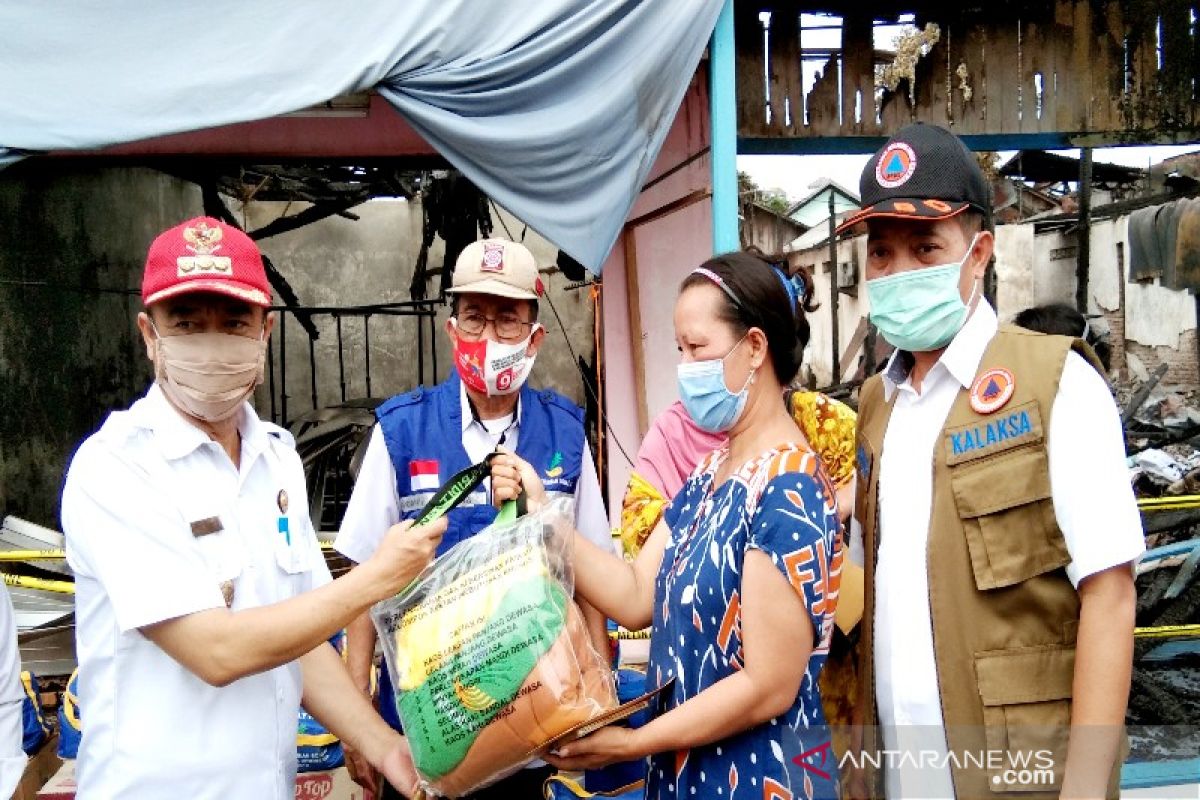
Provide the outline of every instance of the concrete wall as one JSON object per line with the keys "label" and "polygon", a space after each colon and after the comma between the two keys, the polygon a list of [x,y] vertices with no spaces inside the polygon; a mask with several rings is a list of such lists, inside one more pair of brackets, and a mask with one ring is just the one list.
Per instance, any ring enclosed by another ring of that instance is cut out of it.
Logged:
{"label": "concrete wall", "polygon": [[839,350],[841,376],[832,375],[831,278],[828,244],[790,254],[789,261],[790,267],[806,269],[812,277],[814,297],[819,305],[817,310],[809,315],[811,333],[799,379],[805,383],[811,374],[817,386],[827,386],[841,382],[845,376],[854,374],[858,361],[856,354],[848,361],[843,357],[855,331],[868,312],[864,273],[866,257],[866,236],[858,236],[837,242],[837,259],[839,263],[850,263],[857,266],[858,284],[853,294],[841,291],[838,298]]}
{"label": "concrete wall", "polygon": [[1038,290],[1035,278],[1037,271],[1031,268],[1035,257],[1033,227],[1028,225],[1003,225],[996,228],[995,266],[997,279],[997,313],[1004,320],[1023,309],[1038,304]]}
{"label": "concrete wall", "polygon": [[145,169],[97,169],[76,162],[32,159],[0,173],[0,515],[12,514],[58,528],[58,499],[66,461],[81,439],[97,428],[110,410],[128,406],[148,385],[153,376],[133,320],[140,307],[140,283],[146,248],[159,231],[201,211],[199,192],[191,185]]}
{"label": "concrete wall", "polygon": [[[1164,384],[1197,384],[1200,380],[1196,343],[1197,321],[1194,298],[1187,292],[1165,288],[1156,280],[1131,283],[1128,279],[1128,217],[1094,222],[1090,233],[1089,314],[1103,315],[1111,329],[1110,341],[1113,347],[1112,369],[1122,371],[1122,379],[1126,378],[1126,353],[1134,354],[1150,372],[1163,363],[1169,365]],[[1032,275],[1036,287],[1036,303],[1061,302],[1073,305],[1075,301],[1077,240],[1073,233],[1047,232],[1034,237],[1039,266]]]}

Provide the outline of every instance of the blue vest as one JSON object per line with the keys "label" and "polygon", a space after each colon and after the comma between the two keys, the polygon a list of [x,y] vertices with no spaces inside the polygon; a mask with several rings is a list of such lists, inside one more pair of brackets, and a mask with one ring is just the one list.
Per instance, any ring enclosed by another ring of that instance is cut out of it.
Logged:
{"label": "blue vest", "polygon": [[[471,464],[462,443],[462,413],[460,381],[455,373],[449,379],[430,389],[421,388],[392,398],[378,407],[376,414],[395,471],[401,519],[414,519],[442,483]],[[520,389],[520,413],[517,454],[536,468],[549,495],[574,495],[585,450],[582,409],[554,391],[525,388]],[[483,529],[494,520],[497,513],[481,487],[449,513],[449,526],[438,549],[438,555]]]}
{"label": "blue vest", "polygon": [[[402,520],[415,518],[437,489],[453,475],[471,465],[462,443],[462,413],[460,381],[455,372],[449,379],[430,389],[420,387],[409,393],[394,396],[377,408],[376,415],[394,468]],[[582,409],[551,390],[536,391],[525,386],[520,391],[520,415],[517,454],[536,468],[548,493],[573,495],[579,478],[585,450]],[[448,514],[449,526],[439,546],[438,555],[482,530],[493,521],[497,513],[481,487]],[[379,679],[380,715],[396,729],[400,729],[389,673],[385,667]]]}

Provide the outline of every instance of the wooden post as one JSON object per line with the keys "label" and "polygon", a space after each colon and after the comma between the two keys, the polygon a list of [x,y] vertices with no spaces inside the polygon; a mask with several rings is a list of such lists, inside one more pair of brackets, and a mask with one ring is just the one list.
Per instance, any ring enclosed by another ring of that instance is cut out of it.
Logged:
{"label": "wooden post", "polygon": [[874,324],[870,322],[868,317],[868,326],[867,335],[864,346],[866,349],[866,354],[864,366],[864,379],[874,375],[877,367],[876,357],[877,337],[877,329]]}
{"label": "wooden post", "polygon": [[[1200,294],[1193,294],[1197,321],[1200,322]],[[1197,330],[1197,340],[1198,370],[1200,370],[1200,327]],[[1200,379],[1200,374],[1198,374],[1198,379]]]}
{"label": "wooden post", "polygon": [[370,358],[370,339],[369,326],[371,315],[366,313],[363,318],[364,352],[365,379],[366,397],[370,398],[372,393]]}
{"label": "wooden post", "polygon": [[640,303],[640,292],[636,250],[635,227],[627,224],[623,234],[623,243],[626,273],[627,305],[635,384],[635,402],[639,440],[646,435],[649,423],[649,413],[646,392],[645,362]]}
{"label": "wooden post", "polygon": [[1086,316],[1088,309],[1088,289],[1090,262],[1091,191],[1092,187],[1092,148],[1083,148],[1081,152],[1079,188],[1079,205],[1077,239],[1078,250],[1076,276],[1077,280],[1076,295],[1077,310]]}
{"label": "wooden post", "polygon": [[828,188],[829,194],[829,223],[830,285],[831,344],[832,350],[832,374],[831,385],[838,383],[841,375],[840,364],[838,325],[838,305],[839,297],[836,228],[835,203],[836,194],[831,183]]}

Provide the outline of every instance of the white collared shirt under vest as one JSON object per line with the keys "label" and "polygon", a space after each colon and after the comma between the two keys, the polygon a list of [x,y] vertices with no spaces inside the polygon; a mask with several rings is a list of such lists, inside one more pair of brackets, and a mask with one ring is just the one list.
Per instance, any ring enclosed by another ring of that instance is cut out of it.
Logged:
{"label": "white collared shirt under vest", "polygon": [[76,633],[83,732],[77,765],[78,800],[184,797],[229,800],[290,800],[294,797],[297,721],[302,686],[300,666],[295,662],[216,688],[207,684],[142,635],[138,628],[200,611],[225,607],[230,588],[233,611],[281,602],[331,581],[309,518],[304,473],[290,433],[260,420],[248,403],[240,410],[241,464],[238,470],[220,446],[178,414],[156,385],[127,411],[112,413],[98,432],[83,442],[71,463],[63,495],[62,516],[68,560],[76,579]]}
{"label": "white collared shirt under vest", "polygon": [[[360,563],[370,558],[378,547],[388,529],[401,519],[400,501],[397,492],[397,478],[380,426],[376,424],[371,434],[354,489],[335,542],[335,549],[353,561]],[[574,494],[576,527],[583,536],[605,550],[614,551],[614,545],[590,448],[585,443],[580,474]],[[503,435],[505,449],[516,451],[519,434],[519,403],[515,414],[500,419],[483,421],[474,419],[465,390],[460,383],[460,394],[463,447],[470,461],[476,464],[494,450]],[[490,503],[490,478],[468,498],[467,503]],[[438,486],[431,484],[424,487],[431,497]],[[445,475],[439,478],[444,481],[451,476]]]}
{"label": "white collared shirt under vest", "polygon": [[[985,350],[998,331],[998,315],[983,299],[923,381],[920,394],[912,387],[903,361],[894,353],[884,373],[884,399],[899,393],[885,435],[879,469],[879,548],[875,579],[875,643],[876,697],[885,750],[918,752],[925,766],[911,767],[912,759],[892,759],[904,767],[886,771],[885,792],[891,798],[950,798],[954,796],[950,769],[929,768],[930,763],[945,765],[946,748],[934,653],[927,570],[927,540],[931,516],[933,450],[959,390],[970,388]],[[1140,517],[1127,473],[1122,428],[1113,398],[1102,376],[1074,351],[1067,356],[1049,423],[1047,447],[1054,512],[1072,560],[1065,571],[1076,588],[1082,579],[1114,566],[1136,560],[1145,550]],[[863,564],[862,531],[854,522],[849,557]]]}

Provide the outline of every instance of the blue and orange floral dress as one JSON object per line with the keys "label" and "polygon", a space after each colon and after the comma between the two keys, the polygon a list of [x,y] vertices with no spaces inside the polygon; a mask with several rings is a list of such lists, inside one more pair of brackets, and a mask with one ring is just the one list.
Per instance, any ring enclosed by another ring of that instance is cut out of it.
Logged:
{"label": "blue and orange floral dress", "polygon": [[744,661],[740,621],[743,564],[746,552],[754,548],[769,556],[807,609],[815,636],[812,654],[795,700],[784,714],[712,744],[685,751],[657,754],[650,759],[647,798],[758,798],[783,800],[837,798],[838,770],[816,683],[831,641],[842,557],[840,532],[834,490],[816,455],[803,444],[786,444],[745,464],[718,487],[714,476],[728,456],[727,446],[709,455],[692,474],[663,516],[672,530],[657,579],[648,682],[659,687],[674,677],[674,688],[660,702],[658,712],[663,714],[741,669]]}

